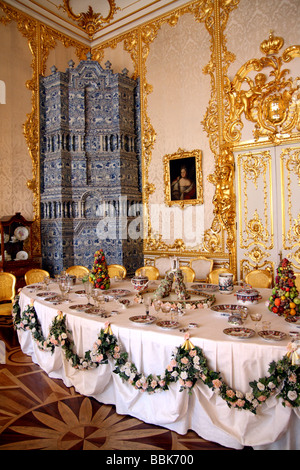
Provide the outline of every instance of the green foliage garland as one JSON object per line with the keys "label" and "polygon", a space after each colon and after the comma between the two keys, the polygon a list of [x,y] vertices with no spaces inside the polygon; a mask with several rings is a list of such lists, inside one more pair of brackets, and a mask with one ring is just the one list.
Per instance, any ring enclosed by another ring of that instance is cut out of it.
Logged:
{"label": "green foliage garland", "polygon": [[277,398],[281,398],[283,406],[294,407],[300,407],[300,367],[291,361],[292,354],[298,357],[296,351],[298,343],[280,360],[269,365],[269,375],[249,383],[251,391],[245,395],[241,392],[235,391],[224,382],[219,372],[210,370],[205,357],[201,349],[191,343],[187,337],[182,345],[176,348],[163,376],[156,376],[152,374],[147,376],[138,372],[136,366],[128,360],[128,352],[122,352],[116,338],[112,333],[109,323],[106,324],[105,330],[101,329],[100,333],[91,350],[86,352],[83,358],[79,357],[74,350],[75,346],[71,338],[71,333],[66,326],[66,317],[62,312],[58,312],[51,325],[48,337],[44,338],[33,303],[20,312],[18,295],[14,301],[13,314],[14,325],[17,329],[30,330],[40,349],[53,353],[55,347],[62,347],[66,358],[74,368],[84,370],[95,368],[102,364],[107,364],[110,358],[114,360],[115,366],[113,372],[142,392],[154,393],[168,390],[170,384],[179,382],[180,391],[188,390],[189,394],[198,380],[205,384],[222,398],[229,406],[241,410],[248,410],[255,414],[258,406],[263,403],[272,395],[276,394]]}

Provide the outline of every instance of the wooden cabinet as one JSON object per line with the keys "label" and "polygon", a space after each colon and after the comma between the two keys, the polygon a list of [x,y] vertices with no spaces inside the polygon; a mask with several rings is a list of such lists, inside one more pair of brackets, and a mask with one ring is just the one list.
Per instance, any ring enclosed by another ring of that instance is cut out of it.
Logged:
{"label": "wooden cabinet", "polygon": [[25,219],[20,213],[17,213],[13,216],[5,216],[0,219],[1,239],[0,271],[10,272],[16,276],[17,280],[16,289],[25,286],[24,274],[31,268],[41,268],[41,260],[37,257],[33,257],[32,248],[32,222]]}

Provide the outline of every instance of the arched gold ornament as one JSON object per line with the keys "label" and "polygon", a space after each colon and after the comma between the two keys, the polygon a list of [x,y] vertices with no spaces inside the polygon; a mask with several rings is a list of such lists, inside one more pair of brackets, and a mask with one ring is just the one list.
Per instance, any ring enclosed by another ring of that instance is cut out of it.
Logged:
{"label": "arched gold ornament", "polygon": [[91,6],[89,6],[87,11],[76,14],[74,13],[70,4],[70,0],[63,0],[63,4],[62,8],[68,15],[72,19],[77,22],[78,26],[83,30],[89,35],[90,39],[107,24],[112,20],[117,10],[121,9],[115,5],[115,0],[108,0],[109,6],[110,7],[109,12],[106,17],[103,17],[101,13],[97,12],[94,12]]}

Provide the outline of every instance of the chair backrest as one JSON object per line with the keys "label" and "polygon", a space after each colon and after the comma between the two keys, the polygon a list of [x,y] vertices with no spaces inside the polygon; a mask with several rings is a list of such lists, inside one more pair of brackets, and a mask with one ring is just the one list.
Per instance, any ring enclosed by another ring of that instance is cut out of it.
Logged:
{"label": "chair backrest", "polygon": [[270,272],[266,270],[262,270],[257,269],[250,271],[245,277],[245,282],[253,287],[258,288],[268,288],[272,287],[273,280]]}
{"label": "chair backrest", "polygon": [[195,280],[198,281],[207,282],[208,274],[212,271],[213,267],[213,260],[203,257],[196,257],[198,258],[191,259],[190,262],[190,266],[195,272]]}
{"label": "chair backrest", "polygon": [[26,285],[35,284],[33,283],[43,282],[45,277],[50,277],[50,273],[45,270],[41,269],[36,268],[38,269],[32,269],[27,271],[24,276]]}
{"label": "chair backrest", "polygon": [[149,280],[155,280],[159,279],[160,274],[158,269],[156,267],[152,266],[146,266],[139,268],[135,271],[135,275],[138,276],[142,274],[142,273],[146,276],[147,276]]}
{"label": "chair backrest", "polygon": [[300,293],[300,273],[298,273],[294,272],[295,277],[296,277],[295,281],[295,285],[299,293]]}
{"label": "chair backrest", "polygon": [[89,274],[89,269],[84,266],[79,265],[75,265],[66,269],[66,274],[72,275],[78,277],[83,277]]}
{"label": "chair backrest", "polygon": [[120,277],[123,279],[126,277],[127,271],[125,267],[121,265],[117,264],[112,264],[107,266],[108,270],[108,274],[110,278],[112,278],[116,276]]}
{"label": "chair backrest", "polygon": [[217,268],[219,269],[212,270],[209,274],[207,279],[208,283],[215,284],[219,284],[219,274],[224,273],[232,273],[233,275],[233,282],[235,282],[235,276],[233,272],[226,268]]}
{"label": "chair backrest", "polygon": [[195,271],[189,266],[180,266],[180,268],[183,273],[185,277],[185,281],[188,282],[193,282],[195,279]]}
{"label": "chair backrest", "polygon": [[13,274],[5,272],[0,272],[0,301],[13,301],[15,294],[16,278]]}
{"label": "chair backrest", "polygon": [[167,256],[161,256],[163,257],[159,257],[155,258],[154,262],[154,266],[159,270],[160,277],[163,278],[164,278],[167,272],[172,269],[172,265],[171,258]]}

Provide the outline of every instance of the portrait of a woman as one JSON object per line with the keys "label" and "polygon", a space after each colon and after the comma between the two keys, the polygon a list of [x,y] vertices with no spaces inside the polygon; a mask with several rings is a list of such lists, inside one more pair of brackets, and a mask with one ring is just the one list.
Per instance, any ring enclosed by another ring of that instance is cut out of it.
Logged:
{"label": "portrait of a woman", "polygon": [[[196,197],[195,171],[194,159],[186,158],[187,161],[183,163],[182,158],[180,161],[180,168],[173,168],[171,172],[172,177],[171,184],[171,200],[182,200],[195,199]],[[176,177],[175,172],[178,172]]]}

